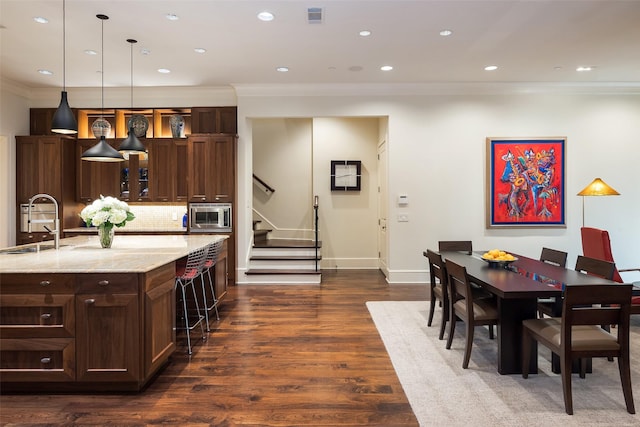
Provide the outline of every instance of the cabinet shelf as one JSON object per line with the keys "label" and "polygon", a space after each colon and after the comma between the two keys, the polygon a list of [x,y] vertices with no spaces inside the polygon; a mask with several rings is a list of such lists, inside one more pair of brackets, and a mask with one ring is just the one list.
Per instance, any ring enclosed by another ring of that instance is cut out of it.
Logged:
{"label": "cabinet shelf", "polygon": [[148,120],[148,128],[146,134],[139,138],[172,138],[170,119],[172,115],[181,115],[184,120],[184,126],[183,135],[187,135],[191,133],[191,108],[160,108],[158,109],[106,109],[103,111],[100,109],[77,109],[78,121],[78,138],[94,138],[91,128],[94,121],[100,117],[104,117],[111,125],[111,131],[106,139],[122,139],[127,137],[128,133],[128,122],[133,115],[142,115]]}

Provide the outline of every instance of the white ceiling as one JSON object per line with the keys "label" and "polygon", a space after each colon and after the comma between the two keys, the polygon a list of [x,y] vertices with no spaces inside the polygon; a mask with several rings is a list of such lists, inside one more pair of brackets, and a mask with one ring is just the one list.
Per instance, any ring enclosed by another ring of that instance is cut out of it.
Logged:
{"label": "white ceiling", "polygon": [[[99,12],[110,17],[104,24],[104,83],[106,87],[131,86],[130,46],[125,39],[135,38],[133,74],[135,86],[217,86],[235,84],[533,82],[582,83],[640,82],[640,0],[524,0],[369,1],[363,0],[286,1],[212,0],[66,0],[66,87],[100,87],[101,55],[91,56],[84,53],[87,48],[101,52],[101,21],[95,17]],[[1,75],[3,80],[33,88],[60,87],[63,81],[62,0],[0,0]],[[307,7],[323,7],[324,19],[320,24],[307,23]],[[276,18],[270,22],[260,22],[255,15],[264,9],[274,13]],[[49,24],[34,23],[35,15],[49,18]],[[593,66],[592,72],[576,72],[577,66]],[[373,32],[367,39],[357,35],[363,28]],[[51,76],[40,75],[37,69],[49,69],[55,73]],[[438,35],[443,28],[454,31],[448,38]],[[393,65],[393,72],[380,72],[381,65]],[[167,13],[179,15],[179,21],[166,20]],[[500,68],[489,73],[482,68],[494,64]],[[278,66],[289,66],[289,73],[276,72]],[[170,68],[171,74],[159,74],[157,68]],[[205,54],[194,53],[196,46],[208,49]],[[147,49],[152,53],[142,56],[140,49]]]}

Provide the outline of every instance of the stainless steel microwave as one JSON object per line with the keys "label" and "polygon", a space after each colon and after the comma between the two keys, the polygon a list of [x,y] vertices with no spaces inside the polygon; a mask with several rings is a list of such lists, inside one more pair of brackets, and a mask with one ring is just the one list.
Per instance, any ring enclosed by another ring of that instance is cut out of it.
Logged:
{"label": "stainless steel microwave", "polygon": [[188,231],[196,233],[209,233],[213,232],[228,233],[232,232],[232,205],[229,203],[189,203],[188,222]]}

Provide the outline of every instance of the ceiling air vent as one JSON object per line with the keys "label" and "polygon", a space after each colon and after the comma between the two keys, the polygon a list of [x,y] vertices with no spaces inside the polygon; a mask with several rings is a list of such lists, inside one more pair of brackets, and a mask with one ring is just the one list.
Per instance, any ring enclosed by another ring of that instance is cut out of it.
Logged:
{"label": "ceiling air vent", "polygon": [[307,9],[308,17],[308,23],[313,24],[322,23],[323,19],[323,12],[322,8],[314,7],[313,8],[309,8]]}

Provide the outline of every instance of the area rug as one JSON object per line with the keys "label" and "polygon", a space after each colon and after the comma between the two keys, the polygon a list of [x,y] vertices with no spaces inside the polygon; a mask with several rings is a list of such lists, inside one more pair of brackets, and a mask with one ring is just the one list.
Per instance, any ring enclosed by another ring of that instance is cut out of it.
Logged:
{"label": "area rug", "polygon": [[[593,359],[593,373],[581,380],[577,374],[572,377],[574,416],[567,415],[565,411],[560,376],[551,372],[550,360],[551,352],[539,345],[539,372],[525,380],[521,375],[500,375],[497,371],[497,340],[489,340],[487,328],[477,328],[469,368],[462,369],[465,327],[458,325],[451,349],[445,349],[445,342],[437,339],[441,312],[436,312],[433,325],[427,328],[428,302],[402,301],[383,301],[379,302],[367,302],[367,306],[386,348],[406,395],[421,426],[535,426],[546,425],[579,426],[640,426],[640,415],[627,414],[616,362],[609,362],[605,359]],[[631,350],[632,368],[632,383],[637,395],[640,391],[640,316],[634,316],[632,322]],[[635,398],[636,407],[640,412],[639,401]]]}

